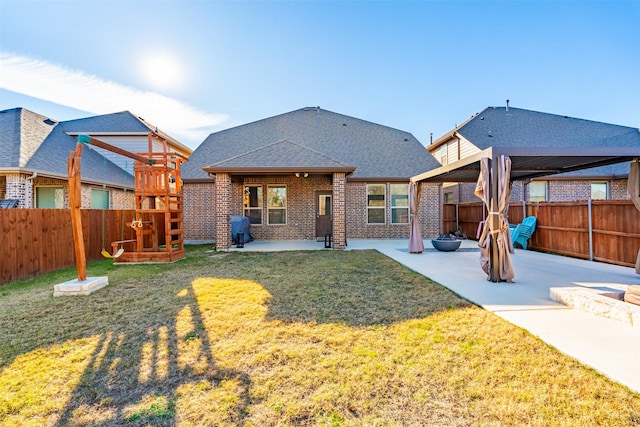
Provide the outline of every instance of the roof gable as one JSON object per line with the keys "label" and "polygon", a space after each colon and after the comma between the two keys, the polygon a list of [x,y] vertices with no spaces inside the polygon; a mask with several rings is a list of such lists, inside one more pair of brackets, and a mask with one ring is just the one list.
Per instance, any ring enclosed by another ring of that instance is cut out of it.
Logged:
{"label": "roof gable", "polygon": [[0,167],[13,167],[17,168],[25,166],[36,152],[47,137],[56,126],[57,122],[23,108],[15,108],[8,110],[0,111]]}
{"label": "roof gable", "polygon": [[[0,111],[0,168],[18,168],[28,171],[65,178],[68,174],[67,167],[67,159],[70,151],[74,151],[76,144],[75,138],[66,134],[63,124],[23,108],[15,108],[7,110]],[[83,179],[118,186],[132,186],[133,180],[131,175],[89,147],[83,150],[81,175]]]}
{"label": "roof gable", "polygon": [[77,119],[62,122],[61,125],[66,132],[82,132],[92,134],[110,132],[147,132],[151,129],[139,118],[128,111],[122,111],[122,112],[100,115]]}
{"label": "roof gable", "polygon": [[130,133],[146,133],[153,131],[165,139],[176,149],[186,154],[190,154],[192,150],[141,117],[136,115],[129,111],[124,111],[115,113],[101,115],[61,122],[61,127],[66,132],[73,134],[90,134],[97,135],[102,134],[119,133],[123,134]]}
{"label": "roof gable", "polygon": [[224,168],[299,168],[305,169],[314,168],[342,169],[350,167],[325,155],[287,140],[282,140],[256,149],[248,152],[210,165],[205,169]]}
{"label": "roof gable", "polygon": [[[68,176],[67,163],[69,152],[75,150],[76,144],[76,139],[60,130],[54,129],[43,142],[24,168],[35,171],[39,171],[63,177]],[[82,179],[111,185],[132,187],[134,177],[89,146],[84,146],[81,164],[81,173]]]}
{"label": "roof gable", "polygon": [[[273,144],[285,141],[296,146],[287,161],[290,167],[311,167],[315,164],[320,165],[328,159],[343,165],[352,166],[356,168],[351,178],[390,178],[405,179],[418,173],[437,167],[439,164],[416,138],[409,133],[352,117],[313,107],[305,108],[211,134],[193,153],[182,169],[184,179],[196,179],[208,177],[202,168],[222,161],[240,156],[246,166],[253,165],[257,167],[264,167],[266,161],[253,155],[246,157],[251,153],[268,146],[281,147]],[[285,161],[272,157],[273,161]],[[274,157],[276,152],[268,155]]]}

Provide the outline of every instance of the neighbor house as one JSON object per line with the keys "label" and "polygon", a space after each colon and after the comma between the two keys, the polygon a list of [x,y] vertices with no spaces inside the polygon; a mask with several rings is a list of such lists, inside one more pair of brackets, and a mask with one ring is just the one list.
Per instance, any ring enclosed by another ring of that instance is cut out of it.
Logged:
{"label": "neighbor house", "polygon": [[[335,248],[344,248],[350,238],[399,238],[409,236],[409,208],[408,185],[412,176],[440,165],[412,134],[385,126],[315,107],[308,107],[211,134],[193,153],[183,168],[185,220],[185,240],[214,241],[219,249],[229,248],[231,244],[231,216],[245,216],[250,218],[252,237],[262,240],[323,239],[330,234]],[[440,186],[436,184],[423,185],[419,214],[423,235],[437,235],[440,229]]]}
{"label": "neighbor house", "polygon": [[[143,119],[127,111],[59,122],[23,108],[0,111],[0,199],[5,206],[48,208],[68,208],[67,158],[76,145],[78,134],[87,134],[131,152],[148,152],[149,132],[158,130]],[[134,184],[132,172],[133,168],[132,160],[94,147],[87,147],[83,150],[82,163],[82,208],[107,208],[116,209],[133,208],[132,188]],[[167,140],[171,150],[187,156],[192,151],[166,134],[157,132]]]}
{"label": "neighbor house", "polygon": [[[556,147],[560,148],[610,146],[629,147],[636,146],[640,148],[640,134],[638,129],[629,127],[510,107],[488,107],[433,142],[426,148],[443,166],[479,152],[489,147]],[[629,171],[629,162],[537,178],[531,180],[514,182],[511,197],[511,201],[564,201],[594,199],[628,199],[627,178]],[[479,200],[474,194],[475,183],[444,183],[443,188],[444,203],[470,202]]]}

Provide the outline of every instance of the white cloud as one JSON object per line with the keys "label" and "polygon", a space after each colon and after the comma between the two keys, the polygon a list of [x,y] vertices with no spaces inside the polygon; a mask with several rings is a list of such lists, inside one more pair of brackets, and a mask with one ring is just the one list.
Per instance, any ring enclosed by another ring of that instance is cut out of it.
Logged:
{"label": "white cloud", "polygon": [[138,115],[167,133],[188,145],[194,145],[200,142],[211,132],[228,120],[228,115],[202,112],[178,100],[152,92],[142,91],[75,70],[69,69],[40,60],[4,52],[0,52],[0,88],[32,97],[96,114],[105,114],[128,110]]}

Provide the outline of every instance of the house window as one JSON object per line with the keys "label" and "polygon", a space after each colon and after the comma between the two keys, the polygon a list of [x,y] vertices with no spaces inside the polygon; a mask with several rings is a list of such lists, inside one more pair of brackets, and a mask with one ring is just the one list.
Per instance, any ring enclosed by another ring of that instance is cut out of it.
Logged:
{"label": "house window", "polygon": [[444,203],[447,204],[454,203],[454,199],[453,194],[452,192],[446,192],[448,193],[444,193]]}
{"label": "house window", "polygon": [[548,200],[547,189],[547,181],[533,181],[528,184],[529,190],[529,201],[534,202],[543,202]]}
{"label": "house window", "polygon": [[447,144],[445,144],[441,146],[439,152],[439,158],[440,162],[442,165],[446,165],[447,163]]}
{"label": "house window", "polygon": [[366,188],[367,190],[367,206],[368,224],[385,224],[385,204],[386,188],[385,184],[368,184]]}
{"label": "house window", "polygon": [[36,187],[36,208],[64,208],[64,187]]}
{"label": "house window", "polygon": [[407,224],[409,221],[409,200],[408,191],[409,187],[408,184],[390,184],[391,204],[391,220],[392,224]]}
{"label": "house window", "polygon": [[96,209],[109,209],[110,205],[109,201],[110,197],[109,191],[105,190],[97,189],[91,189],[91,208]]}
{"label": "house window", "polygon": [[250,218],[250,224],[262,224],[263,196],[262,191],[263,187],[260,185],[249,185],[244,187],[244,215]]}
{"label": "house window", "polygon": [[591,182],[591,199],[596,200],[608,200],[608,186],[607,182]]}
{"label": "house window", "polygon": [[286,224],[287,205],[286,200],[286,186],[282,185],[269,185],[267,191],[267,200],[268,224],[277,225],[281,225]]}

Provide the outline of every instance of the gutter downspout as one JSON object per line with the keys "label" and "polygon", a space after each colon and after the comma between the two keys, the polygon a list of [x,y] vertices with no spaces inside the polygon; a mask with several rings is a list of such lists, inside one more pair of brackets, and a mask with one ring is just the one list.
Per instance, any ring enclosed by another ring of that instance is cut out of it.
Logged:
{"label": "gutter downspout", "polygon": [[32,208],[34,205],[34,197],[33,184],[33,180],[38,176],[38,172],[33,172],[31,176],[26,178],[26,181],[30,181],[31,182],[30,189],[30,196],[28,205],[27,207],[26,199],[25,202],[25,208]]}

